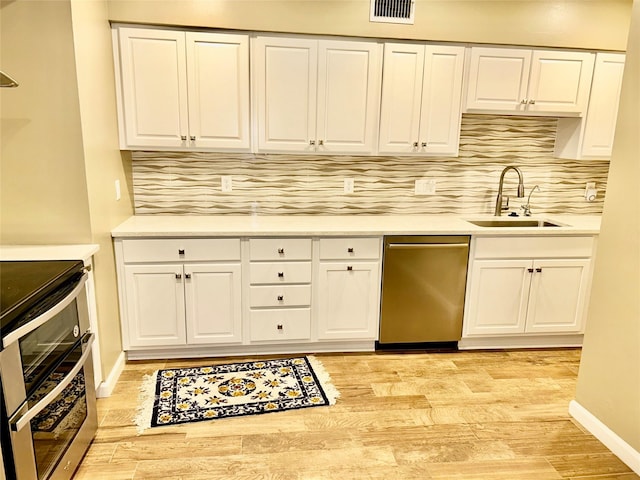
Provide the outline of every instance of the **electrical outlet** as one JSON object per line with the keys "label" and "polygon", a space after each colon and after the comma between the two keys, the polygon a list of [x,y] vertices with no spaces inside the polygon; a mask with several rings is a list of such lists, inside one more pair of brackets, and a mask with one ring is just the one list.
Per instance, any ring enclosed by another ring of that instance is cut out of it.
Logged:
{"label": "electrical outlet", "polygon": [[345,178],[344,181],[344,193],[345,193],[349,194],[354,193],[354,183],[355,183],[353,178]]}
{"label": "electrical outlet", "polygon": [[224,192],[231,192],[232,190],[232,176],[221,176],[221,191]]}
{"label": "electrical outlet", "polygon": [[415,181],[414,194],[417,195],[434,195],[436,192],[436,181],[433,179],[421,179]]}

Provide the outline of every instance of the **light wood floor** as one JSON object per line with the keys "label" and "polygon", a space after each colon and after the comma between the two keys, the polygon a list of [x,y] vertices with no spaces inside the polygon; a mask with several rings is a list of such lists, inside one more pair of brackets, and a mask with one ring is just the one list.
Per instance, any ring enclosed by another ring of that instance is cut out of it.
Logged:
{"label": "light wood floor", "polygon": [[178,426],[151,428],[138,435],[132,421],[142,376],[159,368],[224,363],[241,359],[136,362],[128,364],[111,397],[98,400],[99,430],[74,480],[162,479],[167,480],[266,479],[276,480],[423,479],[549,480],[554,479],[640,479],[603,446],[568,416],[568,402],[574,398],[580,350],[558,350],[437,353],[318,354],[342,395],[336,405],[255,416],[223,419]]}

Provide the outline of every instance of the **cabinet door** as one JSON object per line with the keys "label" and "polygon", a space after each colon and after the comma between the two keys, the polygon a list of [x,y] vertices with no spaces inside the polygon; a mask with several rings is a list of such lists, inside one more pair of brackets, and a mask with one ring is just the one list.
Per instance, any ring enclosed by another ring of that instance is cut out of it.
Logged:
{"label": "cabinet door", "polygon": [[380,289],[379,262],[347,263],[341,262],[337,263],[321,262],[319,266],[318,307],[318,338],[325,340],[360,339],[375,339],[377,334],[379,311],[379,293]]}
{"label": "cabinet door", "polygon": [[582,155],[590,157],[611,157],[621,89],[625,58],[625,54],[598,53],[596,59],[587,116],[584,120],[584,134],[582,146]]}
{"label": "cabinet door", "polygon": [[466,108],[474,110],[498,110],[519,112],[525,110],[526,102],[522,103],[526,98],[532,51],[521,49],[475,47],[471,49],[470,67],[467,91]]}
{"label": "cabinet door", "polygon": [[469,306],[465,320],[465,335],[502,334],[519,334],[524,333],[528,299],[531,280],[531,274],[529,270],[532,264],[531,260],[477,260],[473,262],[468,299]]}
{"label": "cabinet door", "polygon": [[271,37],[256,37],[254,44],[254,73],[253,77],[255,84],[258,132],[258,149],[262,151],[287,152],[285,151],[310,152],[315,151],[315,141],[316,119],[317,63],[317,40]]}
{"label": "cabinet door", "polygon": [[241,268],[239,264],[190,264],[184,266],[185,278],[186,320],[187,342],[191,344],[238,343],[242,341],[241,300]]}
{"label": "cabinet door", "polygon": [[316,139],[318,152],[347,153],[374,153],[377,138],[381,67],[380,57],[381,45],[372,42],[334,41],[319,41],[318,66],[318,84],[317,129]]}
{"label": "cabinet door", "polygon": [[594,61],[594,54],[581,52],[551,51],[534,51],[533,55],[529,85],[527,96],[528,101],[527,112],[552,112],[580,114],[587,111]]}
{"label": "cabinet door", "polygon": [[124,266],[127,319],[127,325],[122,329],[128,332],[128,343],[126,335],[124,348],[151,346],[184,345],[186,340],[185,329],[183,270],[181,265],[146,265],[144,266]]}
{"label": "cabinet door", "polygon": [[424,78],[423,82],[419,141],[421,153],[448,155],[457,155],[458,150],[461,118],[461,103],[464,57],[464,47],[427,46],[425,51]]}
{"label": "cabinet door", "polygon": [[250,150],[249,123],[249,52],[247,35],[223,34],[200,32],[186,32],[186,53],[188,84],[189,126],[189,147],[204,148],[246,150]]}
{"label": "cabinet door", "polygon": [[119,29],[119,48],[121,68],[122,102],[125,143],[127,148],[150,147],[185,147],[188,132],[187,82],[185,52],[185,32],[166,30],[123,27]]}
{"label": "cabinet door", "polygon": [[542,333],[565,332],[579,333],[583,331],[586,296],[590,261],[585,259],[565,260],[536,260],[533,265],[534,270],[527,316],[526,333]]}
{"label": "cabinet door", "polygon": [[384,47],[384,59],[383,80],[380,120],[379,153],[416,153],[419,146],[420,116],[420,109],[422,93],[422,84],[424,65],[424,53],[425,47],[421,45],[409,44],[386,43]]}

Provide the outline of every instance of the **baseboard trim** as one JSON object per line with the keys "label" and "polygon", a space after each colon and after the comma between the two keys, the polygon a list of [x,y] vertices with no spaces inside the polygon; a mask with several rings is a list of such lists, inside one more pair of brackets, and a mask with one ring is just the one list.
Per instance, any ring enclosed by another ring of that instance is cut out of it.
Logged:
{"label": "baseboard trim", "polygon": [[114,366],[105,380],[101,382],[99,386],[96,391],[96,396],[99,398],[105,398],[110,396],[113,391],[118,380],[120,376],[124,369],[126,362],[126,357],[125,352],[121,352],[116,361]]}
{"label": "baseboard trim", "polygon": [[640,452],[637,451],[610,429],[595,416],[576,401],[572,400],[569,405],[569,414],[609,449],[623,462],[637,474],[640,474]]}

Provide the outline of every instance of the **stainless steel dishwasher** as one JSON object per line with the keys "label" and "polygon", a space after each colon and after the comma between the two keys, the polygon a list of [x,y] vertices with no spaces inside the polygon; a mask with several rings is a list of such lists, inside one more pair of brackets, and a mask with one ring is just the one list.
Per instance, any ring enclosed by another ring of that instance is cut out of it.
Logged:
{"label": "stainless steel dishwasher", "polygon": [[384,246],[380,332],[378,348],[406,347],[410,344],[439,344],[445,346],[455,347],[461,336],[469,250],[470,236],[385,236]]}

